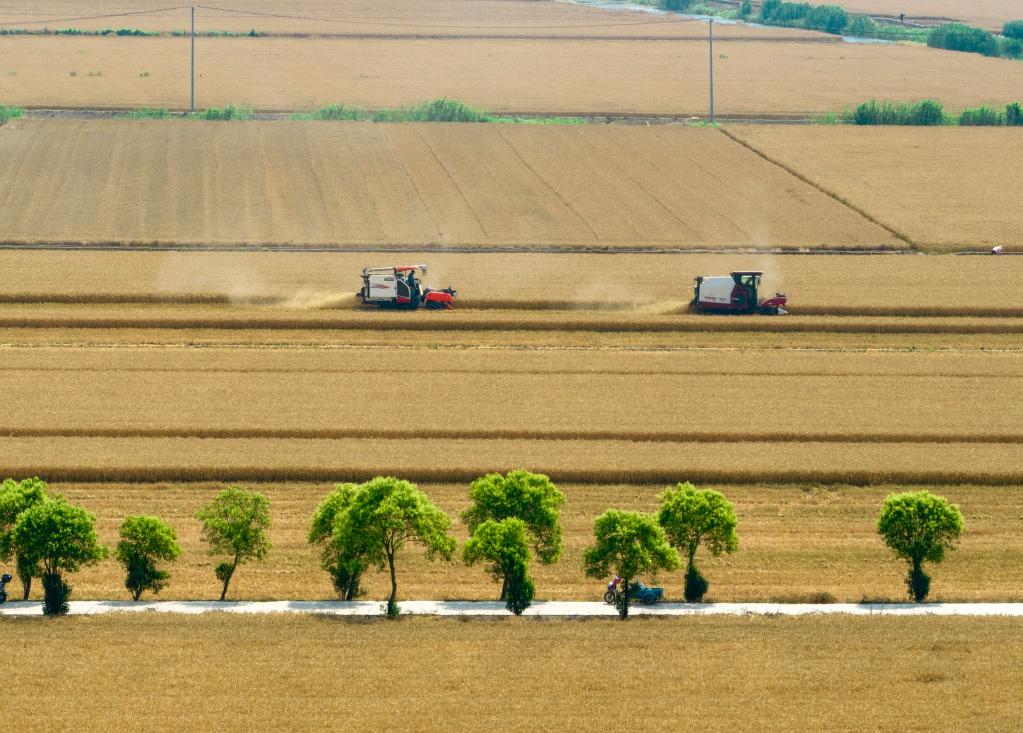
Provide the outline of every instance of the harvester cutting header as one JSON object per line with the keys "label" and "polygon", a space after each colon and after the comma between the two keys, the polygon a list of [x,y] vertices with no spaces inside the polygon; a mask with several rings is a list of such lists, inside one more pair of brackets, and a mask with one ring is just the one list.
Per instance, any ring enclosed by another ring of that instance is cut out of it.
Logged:
{"label": "harvester cutting header", "polygon": [[774,297],[759,300],[759,289],[763,271],[736,271],[727,276],[699,276],[695,278],[694,297],[691,304],[698,312],[736,314],[749,314],[758,313],[768,315],[788,314],[784,307],[787,303],[787,296],[783,293],[776,293]]}
{"label": "harvester cutting header", "polygon": [[434,290],[423,286],[422,281],[427,272],[427,265],[411,265],[407,266],[364,268],[362,272],[363,286],[357,294],[364,305],[374,305],[380,307],[415,309],[422,307],[438,309],[453,309],[452,301],[457,292],[450,288]]}

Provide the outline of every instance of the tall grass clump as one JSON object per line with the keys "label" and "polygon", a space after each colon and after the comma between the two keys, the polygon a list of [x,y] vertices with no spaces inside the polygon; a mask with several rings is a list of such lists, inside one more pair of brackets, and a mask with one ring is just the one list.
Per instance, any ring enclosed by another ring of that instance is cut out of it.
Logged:
{"label": "tall grass clump", "polygon": [[476,123],[490,121],[490,116],[484,111],[465,104],[457,100],[442,98],[392,110],[383,110],[373,113],[372,118],[374,122],[472,122]]}
{"label": "tall grass clump", "polygon": [[978,53],[987,56],[999,56],[999,45],[995,35],[985,30],[960,23],[949,23],[933,29],[928,37],[928,47],[965,52]]}
{"label": "tall grass clump", "polygon": [[941,103],[928,99],[915,102],[893,102],[873,100],[858,105],[849,117],[849,121],[858,125],[891,125],[914,126],[933,126],[945,124],[946,120]]}
{"label": "tall grass clump", "polygon": [[2,125],[11,119],[15,119],[20,118],[23,114],[23,109],[19,107],[0,105],[0,125]]}
{"label": "tall grass clump", "polygon": [[367,115],[364,110],[356,107],[347,106],[340,104],[334,104],[322,107],[310,115],[310,119],[321,120],[349,120],[353,121],[358,120],[365,119]]}
{"label": "tall grass clump", "polygon": [[232,104],[221,108],[209,108],[194,114],[192,118],[211,121],[243,121],[249,119],[252,113],[250,108],[243,106],[237,106]]}
{"label": "tall grass clump", "polygon": [[171,115],[168,109],[164,108],[141,108],[127,112],[123,116],[128,119],[169,119]]}
{"label": "tall grass clump", "polygon": [[1005,37],[1018,40],[1023,40],[1023,20],[1015,20],[1004,23],[1002,33]]}
{"label": "tall grass clump", "polygon": [[999,110],[984,106],[963,110],[959,117],[959,124],[962,126],[1001,126],[1006,124],[1006,117],[1005,113]]}

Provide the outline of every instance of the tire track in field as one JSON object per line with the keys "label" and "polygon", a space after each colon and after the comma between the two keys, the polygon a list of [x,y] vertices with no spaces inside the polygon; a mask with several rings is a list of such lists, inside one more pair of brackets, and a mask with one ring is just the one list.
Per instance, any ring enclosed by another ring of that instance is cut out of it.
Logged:
{"label": "tire track in field", "polygon": [[747,149],[767,162],[773,164],[799,180],[814,188],[843,206],[851,210],[872,223],[880,227],[913,250],[917,250],[918,246],[909,236],[895,229],[874,217],[864,210],[847,199],[828,189],[819,183],[809,178],[794,168],[768,155],[723,127],[717,127],[719,131],[728,138]]}

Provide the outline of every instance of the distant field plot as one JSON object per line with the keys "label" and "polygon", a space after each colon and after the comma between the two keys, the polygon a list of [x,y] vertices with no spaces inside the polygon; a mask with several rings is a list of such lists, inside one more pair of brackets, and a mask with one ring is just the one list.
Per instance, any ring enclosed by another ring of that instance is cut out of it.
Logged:
{"label": "distant field plot", "polygon": [[[1023,276],[1023,257],[889,256],[785,256],[765,254],[644,254],[450,253],[413,251],[407,253],[50,251],[0,250],[0,269],[8,281],[0,302],[17,303],[217,302],[243,304],[258,302],[277,303],[292,316],[322,308],[352,309],[364,266],[421,262],[429,265],[428,282],[438,287],[454,286],[458,292],[457,308],[548,309],[571,306],[580,312],[597,307],[618,306],[644,314],[678,311],[692,298],[692,280],[696,275],[723,274],[738,269],[763,269],[765,291],[787,291],[793,313],[865,315],[918,315],[1023,314],[1023,293],[1016,285]],[[396,314],[376,314],[381,325],[400,317]],[[16,308],[2,308],[0,317],[11,317],[23,312]],[[90,313],[63,309],[69,319]],[[784,240],[771,238],[772,245],[784,245]]]}
{"label": "distant field plot", "polygon": [[[202,40],[198,52],[197,104],[201,107],[244,104],[260,109],[311,109],[334,102],[373,108],[393,107],[438,97],[451,97],[498,112],[595,115],[650,114],[681,116],[708,114],[707,48],[701,41],[519,40],[218,38]],[[1015,100],[1023,83],[1023,65],[1014,61],[905,45],[835,43],[834,38],[818,34],[823,43],[778,39],[777,29],[764,29],[764,41],[743,37],[716,43],[716,111],[718,115],[801,116],[843,109],[870,98],[902,99],[937,98],[954,108]],[[30,106],[187,108],[189,101],[189,41],[185,38],[52,37],[4,37],[0,41],[0,98],[7,104]]]}
{"label": "distant field plot", "polygon": [[176,121],[157,122],[15,121],[0,129],[0,237],[10,242],[40,241],[252,244],[423,246],[429,245],[634,247],[761,247],[776,243],[786,247],[893,248],[906,246],[887,231],[714,130],[671,127],[640,128],[615,126],[389,125],[301,122],[255,122],[231,125]]}
{"label": "distant field plot", "polygon": [[[1023,246],[1019,214],[1023,207],[1023,148],[1015,131],[966,128],[867,129],[854,127],[785,129],[778,127],[733,126],[730,131],[751,146],[854,205],[920,245],[947,250],[1004,245],[1008,251]],[[955,185],[934,186],[935,179],[949,171],[955,171]]]}
{"label": "distant field plot", "polygon": [[[905,565],[893,557],[876,533],[876,520],[885,496],[905,486],[847,487],[747,485],[712,485],[733,501],[739,519],[740,551],[716,559],[702,553],[700,565],[711,581],[710,599],[714,601],[807,601],[815,594],[827,594],[839,601],[856,602],[866,597],[899,600],[905,595]],[[1023,494],[1018,487],[958,486],[939,489],[964,512],[967,528],[959,548],[934,570],[933,600],[1002,601],[1023,599]],[[79,485],[58,483],[52,487],[95,514],[101,542],[115,546],[123,516],[143,512],[163,517],[176,531],[184,553],[172,567],[172,581],[160,598],[209,599],[219,590],[195,514],[224,484]],[[312,512],[331,487],[330,483],[249,485],[267,495],[271,502],[273,548],[265,563],[245,564],[232,583],[231,596],[240,599],[316,599],[334,596],[327,573],[320,568],[318,552],[305,541]],[[609,507],[640,511],[656,511],[658,493],[672,481],[657,485],[560,485],[567,497],[563,510],[565,552],[560,562],[552,566],[532,565],[538,598],[552,600],[598,600],[604,584],[584,576],[582,554],[593,539],[593,519]],[[404,599],[495,599],[500,590],[482,569],[428,561],[420,549],[410,546],[401,568],[400,591]],[[74,575],[75,598],[127,598],[122,567],[112,557],[95,566]],[[467,532],[456,516],[469,506],[467,482],[460,484],[427,484],[420,487],[456,521],[452,533],[463,543]],[[387,573],[370,572],[365,578],[368,599],[384,598],[390,587]],[[681,598],[682,572],[661,573],[657,579],[672,600]]]}
{"label": "distant field plot", "polygon": [[885,15],[897,17],[904,12],[907,21],[929,24],[938,24],[943,22],[958,21],[1000,32],[1004,23],[1010,20],[1019,19],[1023,12],[1017,0],[840,0],[837,4],[852,12]]}

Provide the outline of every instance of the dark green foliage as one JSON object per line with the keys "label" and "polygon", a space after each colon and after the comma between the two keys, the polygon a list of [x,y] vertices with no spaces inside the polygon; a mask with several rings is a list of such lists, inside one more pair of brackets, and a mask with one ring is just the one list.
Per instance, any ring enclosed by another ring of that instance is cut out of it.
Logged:
{"label": "dark green foliage", "polygon": [[1002,32],[1005,37],[1018,40],[1023,40],[1023,20],[1015,20],[1004,23]]}
{"label": "dark green foliage", "polygon": [[813,7],[808,3],[799,3],[781,2],[773,3],[768,0],[762,7],[761,15],[763,20],[775,25],[793,25],[805,19]]}
{"label": "dark green foliage", "polygon": [[1012,38],[1000,38],[998,41],[998,55],[1010,58],[1020,58],[1023,54],[1023,40]]}
{"label": "dark green foliage", "polygon": [[684,597],[687,602],[694,603],[701,602],[709,587],[709,583],[694,565],[690,565],[687,570],[685,577],[684,590]]}
{"label": "dark green foliage", "polygon": [[959,124],[963,126],[1000,126],[1004,125],[1006,120],[1005,115],[1002,111],[983,106],[981,107],[967,109],[962,112],[959,118]]}
{"label": "dark green foliage", "polygon": [[339,484],[320,504],[314,513],[307,539],[311,544],[321,546],[321,565],[331,577],[332,583],[341,600],[348,601],[355,600],[362,592],[360,580],[369,563],[365,550],[353,545],[338,546],[334,543],[333,532],[338,513],[344,511],[350,506],[358,488],[353,484]]}
{"label": "dark green foliage", "polygon": [[662,0],[662,9],[674,12],[683,12],[687,10],[692,3],[692,0]]}
{"label": "dark green foliage", "polygon": [[596,519],[594,525],[595,544],[585,550],[583,559],[586,573],[589,577],[606,578],[616,574],[620,577],[623,592],[618,594],[616,604],[622,621],[627,619],[629,610],[629,585],[642,574],[655,572],[659,569],[674,570],[680,565],[679,553],[669,545],[664,532],[654,516],[638,512],[610,509]]}
{"label": "dark green foliage", "polygon": [[271,527],[269,499],[261,493],[248,491],[238,486],[230,486],[199,510],[196,515],[202,524],[202,536],[210,546],[210,555],[227,555],[232,559],[218,565],[215,570],[216,578],[223,583],[220,601],[225,600],[230,582],[238,565],[250,559],[262,560],[271,547],[266,531]]}
{"label": "dark green foliage", "polygon": [[740,7],[740,18],[746,18],[752,15],[752,4],[751,0],[743,0],[743,1]]}
{"label": "dark green foliage", "polygon": [[876,36],[878,30],[878,26],[869,16],[861,15],[853,15],[845,30],[847,35],[862,38],[871,38]]}
{"label": "dark green foliage", "polygon": [[889,495],[886,499],[879,518],[877,527],[884,541],[898,556],[907,560],[910,564],[907,588],[915,601],[920,602],[925,599],[929,588],[929,578],[922,571],[922,562],[940,563],[944,558],[946,551],[954,549],[961,535],[964,525],[962,516],[958,508],[943,498],[925,491]]}
{"label": "dark green foliage", "polygon": [[94,517],[81,508],[69,504],[63,496],[55,495],[28,508],[19,515],[13,530],[13,541],[27,564],[37,569],[44,580],[44,592],[47,596],[44,608],[45,613],[66,613],[70,587],[62,580],[62,574],[74,572],[82,567],[95,564],[106,556],[106,549],[98,544]]}
{"label": "dark green foliage", "polygon": [[349,120],[353,121],[363,119],[367,116],[365,112],[359,108],[346,106],[341,104],[326,105],[312,114],[312,119],[321,120]]}
{"label": "dark green foliage", "polygon": [[176,539],[174,530],[157,517],[140,515],[125,517],[120,529],[120,540],[116,549],[116,557],[125,568],[127,576],[125,586],[131,593],[133,601],[138,601],[142,593],[147,590],[157,593],[164,588],[169,577],[169,573],[156,567],[160,561],[171,561],[179,557],[181,551]]}
{"label": "dark green foliage", "polygon": [[762,22],[766,22],[777,13],[782,3],[782,0],[765,0],[761,5],[761,11],[760,18]]}
{"label": "dark green foliage", "polygon": [[449,517],[432,503],[427,496],[412,483],[392,477],[378,477],[355,488],[346,506],[340,507],[336,513],[331,540],[336,552],[348,556],[358,556],[367,562],[389,570],[392,590],[387,603],[387,614],[390,619],[398,616],[396,570],[396,557],[408,542],[415,542],[424,546],[428,558],[440,557],[451,561],[457,542],[448,534],[451,524]]}
{"label": "dark green foliage", "polygon": [[1006,124],[1010,126],[1019,126],[1023,125],[1023,107],[1017,102],[1007,104],[1005,112]]}
{"label": "dark green foliage", "polygon": [[526,523],[518,518],[507,518],[500,521],[489,519],[478,525],[463,548],[463,561],[470,566],[482,561],[488,563],[488,568],[494,579],[503,582],[502,599],[506,601],[507,608],[518,616],[530,604],[535,590],[534,583],[528,575],[528,566],[530,555]]}
{"label": "dark green foliage", "polygon": [[902,102],[895,103],[884,101],[871,100],[857,106],[852,114],[850,121],[858,125],[904,125],[927,126],[940,125],[946,123],[942,105],[934,100],[924,100],[912,103]]}
{"label": "dark green foliage", "polygon": [[47,484],[37,477],[17,481],[6,479],[0,486],[0,562],[15,562],[17,573],[22,584],[23,600],[27,600],[31,590],[32,579],[39,574],[38,565],[20,550],[14,540],[13,529],[20,515],[29,508],[46,500],[47,496]]}
{"label": "dark green foliage", "polygon": [[42,581],[44,592],[43,611],[44,615],[51,616],[63,615],[69,612],[69,599],[72,588],[63,579],[60,573],[45,573],[42,577]]}
{"label": "dark green foliage", "polygon": [[669,542],[683,554],[687,561],[684,593],[687,601],[696,602],[701,600],[710,585],[695,567],[695,556],[699,546],[704,546],[715,556],[736,551],[738,547],[737,520],[732,504],[720,493],[709,489],[698,489],[687,481],[660,494],[662,505],[658,513],[658,520]]}
{"label": "dark green foliage", "polygon": [[998,56],[998,43],[994,34],[982,29],[973,27],[960,23],[950,23],[938,27],[932,30],[928,38],[928,43],[930,47],[956,51],[977,53],[988,56]]}
{"label": "dark green foliage", "polygon": [[833,5],[820,5],[810,8],[805,17],[806,27],[836,34],[841,32],[848,22],[848,14],[843,8]]}
{"label": "dark green foliage", "polygon": [[164,108],[141,108],[126,112],[123,116],[129,119],[169,119],[171,115],[168,109]]}

